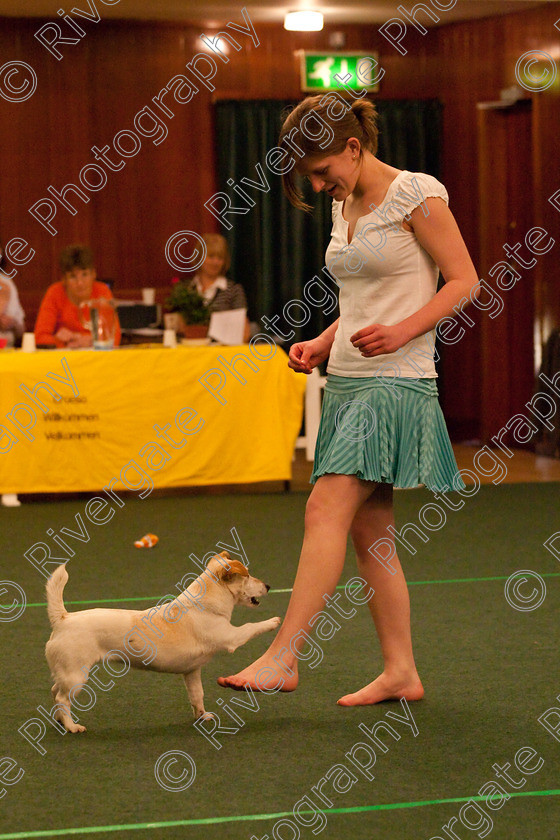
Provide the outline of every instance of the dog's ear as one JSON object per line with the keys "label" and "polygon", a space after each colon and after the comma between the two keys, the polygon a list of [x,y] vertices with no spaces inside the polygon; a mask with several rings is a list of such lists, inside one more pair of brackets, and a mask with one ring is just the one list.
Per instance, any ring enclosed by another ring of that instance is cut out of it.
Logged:
{"label": "dog's ear", "polygon": [[227,551],[223,551],[219,554],[213,555],[207,564],[207,569],[214,580],[219,580],[221,577],[221,572],[229,568],[231,558],[229,553]]}
{"label": "dog's ear", "polygon": [[228,582],[232,580],[233,576],[237,574],[241,576],[249,576],[248,569],[243,564],[236,560],[229,559],[228,568],[222,568],[218,573],[219,578],[224,582]]}

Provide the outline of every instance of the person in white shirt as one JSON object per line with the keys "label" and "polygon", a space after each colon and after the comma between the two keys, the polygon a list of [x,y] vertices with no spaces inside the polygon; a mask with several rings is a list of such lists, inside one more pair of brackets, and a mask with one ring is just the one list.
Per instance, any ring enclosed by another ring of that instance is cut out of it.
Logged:
{"label": "person in white shirt", "polygon": [[[282,128],[275,159],[281,167],[285,192],[293,205],[307,210],[297,185],[296,174],[308,177],[315,192],[325,191],[333,198],[333,230],[325,262],[339,288],[340,318],[315,339],[294,344],[289,353],[290,368],[306,373],[329,358],[312,482],[314,486],[307,503],[303,546],[291,597],[282,628],[265,654],[238,674],[218,679],[221,685],[272,692],[294,690],[298,683],[298,659],[339,580],[344,565],[348,533],[354,543],[363,589],[379,638],[384,665],[382,675],[337,701],[341,706],[368,705],[390,699],[420,700],[425,693],[413,657],[408,589],[395,549],[392,488],[424,485],[434,491],[464,490],[465,486],[458,471],[437,396],[431,337],[437,324],[479,294],[478,277],[457,225],[448,207],[446,189],[432,176],[399,170],[377,159],[377,124],[374,103],[360,98],[350,104],[334,94],[306,98],[289,114]],[[445,282],[437,292],[438,267]]]}
{"label": "person in white shirt", "polygon": [[[13,347],[22,337],[24,330],[24,312],[20,302],[17,288],[8,273],[8,266],[2,246],[0,244],[0,338],[5,339],[7,347]],[[20,503],[16,494],[2,494],[0,500],[2,505],[8,507],[18,507]]]}
{"label": "person in white shirt", "polygon": [[9,347],[14,346],[16,342],[20,340],[24,331],[24,312],[20,302],[17,289],[11,277],[7,275],[8,265],[2,246],[0,244],[0,338],[5,338]]}

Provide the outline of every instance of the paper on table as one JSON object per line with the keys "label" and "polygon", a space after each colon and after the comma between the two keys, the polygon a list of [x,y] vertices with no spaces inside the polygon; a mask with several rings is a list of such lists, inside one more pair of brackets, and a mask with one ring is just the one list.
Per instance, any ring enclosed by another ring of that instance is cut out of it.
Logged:
{"label": "paper on table", "polygon": [[235,345],[243,343],[243,339],[246,320],[246,308],[224,311],[212,312],[208,332],[208,336],[226,345]]}

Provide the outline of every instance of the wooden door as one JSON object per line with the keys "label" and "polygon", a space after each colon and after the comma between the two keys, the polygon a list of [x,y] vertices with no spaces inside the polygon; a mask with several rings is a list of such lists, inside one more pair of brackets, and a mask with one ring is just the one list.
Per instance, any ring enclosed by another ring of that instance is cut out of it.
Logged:
{"label": "wooden door", "polygon": [[[524,242],[526,234],[535,224],[533,211],[532,116],[531,100],[523,100],[508,108],[478,110],[480,254],[479,276],[495,291],[496,299],[490,310],[479,313],[482,329],[481,377],[481,438],[487,443],[516,413],[522,413],[525,402],[531,398],[534,385],[534,330],[535,312],[534,269],[525,267],[534,259]],[[509,290],[500,289],[497,284],[500,269],[496,267],[498,263],[504,264],[501,285],[507,285],[512,276],[505,274],[508,267],[522,276]],[[480,304],[491,305],[492,292],[482,292]],[[519,243],[519,260],[511,251]],[[510,255],[503,248],[509,245]]]}

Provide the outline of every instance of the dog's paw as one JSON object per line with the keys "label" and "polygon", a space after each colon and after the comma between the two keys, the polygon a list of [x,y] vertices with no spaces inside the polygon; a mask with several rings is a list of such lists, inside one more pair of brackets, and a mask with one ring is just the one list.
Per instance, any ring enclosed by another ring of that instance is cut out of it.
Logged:
{"label": "dog's paw", "polygon": [[67,727],[67,730],[73,734],[86,732],[87,731],[85,726],[75,723],[71,724],[73,725]]}
{"label": "dog's paw", "polygon": [[283,620],[279,617],[274,617],[269,620],[270,627],[271,631],[277,628],[281,625],[282,621]]}
{"label": "dog's paw", "polygon": [[217,717],[213,714],[205,711],[194,715],[195,716],[195,720],[213,720]]}

